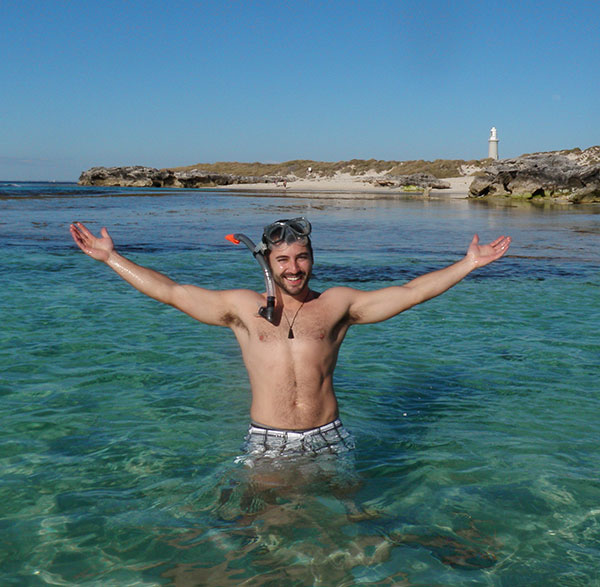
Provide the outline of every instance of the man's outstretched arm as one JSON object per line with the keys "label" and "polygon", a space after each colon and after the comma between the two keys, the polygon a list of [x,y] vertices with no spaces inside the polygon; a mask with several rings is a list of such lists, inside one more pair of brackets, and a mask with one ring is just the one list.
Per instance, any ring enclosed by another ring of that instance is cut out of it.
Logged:
{"label": "man's outstretched arm", "polygon": [[113,241],[106,228],[101,228],[101,237],[95,237],[82,223],[76,222],[70,225],[71,234],[75,242],[84,253],[97,260],[103,262],[116,272],[120,277],[140,292],[152,298],[175,307],[204,323],[219,325],[225,325],[224,317],[230,310],[228,304],[228,292],[209,290],[189,285],[181,285],[162,274],[156,271],[139,265],[122,256],[116,251]]}
{"label": "man's outstretched arm", "polygon": [[488,244],[482,246],[479,242],[479,237],[475,234],[464,258],[448,267],[420,276],[401,286],[395,286],[369,292],[356,291],[354,298],[349,309],[352,323],[371,323],[389,319],[405,310],[439,295],[443,293],[458,283],[472,271],[488,264],[502,257],[510,247],[511,237],[502,236]]}

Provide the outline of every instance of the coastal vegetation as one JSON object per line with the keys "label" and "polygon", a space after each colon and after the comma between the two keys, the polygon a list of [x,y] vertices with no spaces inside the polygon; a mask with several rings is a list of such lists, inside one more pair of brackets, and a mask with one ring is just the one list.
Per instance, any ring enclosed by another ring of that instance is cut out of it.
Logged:
{"label": "coastal vegetation", "polygon": [[398,161],[353,159],[348,161],[328,162],[309,160],[295,160],[279,163],[250,163],[230,162],[202,163],[169,169],[174,172],[180,172],[201,171],[209,173],[229,174],[243,176],[278,176],[283,177],[294,176],[298,178],[319,177],[325,178],[333,177],[337,174],[349,174],[353,176],[370,175],[409,175],[417,173],[427,173],[440,179],[461,176],[465,167],[484,168],[491,160],[487,159],[479,160],[455,160],[437,159],[433,161],[420,160]]}
{"label": "coastal vegetation", "polygon": [[[226,174],[242,176],[270,176],[306,178],[311,177],[333,178],[336,174],[347,174],[355,176],[370,175],[386,175],[395,176],[422,173],[430,174],[439,179],[479,174],[484,169],[492,164],[495,160],[487,158],[472,160],[453,159],[417,160],[398,161],[394,160],[381,160],[373,159],[354,159],[334,162],[330,162],[301,159],[275,163],[247,162],[232,162],[198,163],[193,165],[171,168],[171,172],[182,172],[201,171],[207,173]],[[563,155],[581,165],[589,165],[600,164],[600,145],[584,149],[577,148],[548,152],[542,152],[522,155],[521,157],[528,157],[532,155]]]}

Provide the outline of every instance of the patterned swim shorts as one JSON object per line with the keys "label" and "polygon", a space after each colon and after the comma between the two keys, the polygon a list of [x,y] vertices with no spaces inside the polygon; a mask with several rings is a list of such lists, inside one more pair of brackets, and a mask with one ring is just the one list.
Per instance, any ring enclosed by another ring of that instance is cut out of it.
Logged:
{"label": "patterned swim shorts", "polygon": [[246,455],[272,457],[287,456],[332,454],[339,454],[346,453],[354,449],[354,442],[352,437],[347,431],[340,420],[337,419],[327,424],[316,428],[301,431],[267,428],[251,422],[245,441],[245,449]]}

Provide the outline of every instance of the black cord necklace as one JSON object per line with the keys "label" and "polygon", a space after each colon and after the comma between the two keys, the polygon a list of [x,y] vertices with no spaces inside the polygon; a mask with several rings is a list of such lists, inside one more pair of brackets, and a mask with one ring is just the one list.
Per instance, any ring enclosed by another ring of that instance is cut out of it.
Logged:
{"label": "black cord necklace", "polygon": [[309,290],[303,301],[295,313],[291,322],[289,320],[284,310],[282,309],[283,316],[284,316],[288,324],[289,328],[287,339],[293,339],[295,338],[293,330],[293,326],[300,311],[304,305],[308,298],[310,294],[310,290]]}

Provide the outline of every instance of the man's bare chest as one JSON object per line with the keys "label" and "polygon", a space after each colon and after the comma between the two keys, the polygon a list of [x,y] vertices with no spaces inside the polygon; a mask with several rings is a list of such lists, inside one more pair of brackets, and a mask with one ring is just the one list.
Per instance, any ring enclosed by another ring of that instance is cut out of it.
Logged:
{"label": "man's bare chest", "polygon": [[294,339],[300,341],[320,341],[331,340],[332,325],[328,323],[328,320],[316,313],[307,313],[302,316],[299,314],[295,316],[286,313],[282,313],[279,320],[276,324],[272,324],[264,320],[258,321],[253,325],[254,335],[259,342],[277,342]]}

